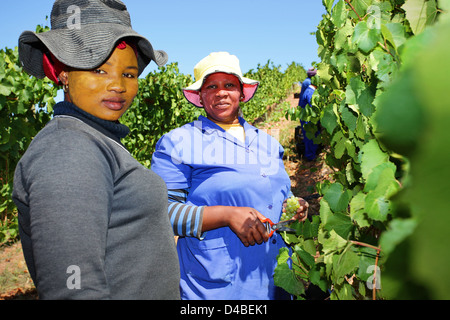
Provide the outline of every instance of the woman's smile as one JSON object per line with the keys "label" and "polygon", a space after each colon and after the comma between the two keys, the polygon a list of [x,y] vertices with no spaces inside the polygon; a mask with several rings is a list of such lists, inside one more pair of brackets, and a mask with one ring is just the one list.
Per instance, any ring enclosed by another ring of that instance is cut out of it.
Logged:
{"label": "woman's smile", "polygon": [[231,104],[227,102],[221,102],[223,101],[219,102],[213,105],[216,108],[221,109],[225,109],[231,106]]}

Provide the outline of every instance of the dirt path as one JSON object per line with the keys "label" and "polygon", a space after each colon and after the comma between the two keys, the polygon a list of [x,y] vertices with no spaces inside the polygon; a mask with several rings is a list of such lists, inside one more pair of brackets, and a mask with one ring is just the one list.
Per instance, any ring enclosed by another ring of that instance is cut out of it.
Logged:
{"label": "dirt path", "polygon": [[[262,128],[266,127],[269,134],[271,134],[276,137],[277,133],[273,134],[273,129],[278,130],[288,130],[288,138],[285,137],[286,133],[282,132],[279,140],[288,155],[284,160],[285,168],[291,179],[291,188],[294,195],[300,197],[305,197],[310,196],[316,193],[315,188],[316,183],[331,179],[332,170],[325,164],[324,160],[325,154],[321,153],[315,161],[307,161],[297,155],[294,148],[294,139],[295,129],[299,124],[285,119],[284,114],[278,121],[262,124]],[[308,200],[310,207],[309,214],[319,214],[319,204],[320,198]],[[286,100],[290,105],[291,108],[296,108],[298,104],[298,99],[292,93]]]}
{"label": "dirt path", "polygon": [[[292,184],[292,191],[296,196],[305,197],[315,193],[315,186],[317,182],[329,179],[332,172],[323,162],[324,154],[319,155],[318,160],[310,162],[305,161],[294,152],[293,148],[294,134],[295,128],[298,124],[285,119],[284,114],[272,120],[266,121],[257,126],[261,128],[278,139],[285,149],[285,157],[284,161],[287,173],[289,174]],[[0,300],[34,300],[38,298],[32,281],[29,276],[23,255],[20,242],[6,247],[0,247]],[[308,200],[310,205],[309,214],[311,215],[319,213],[319,199]],[[298,103],[298,99],[292,94],[287,99],[292,108],[296,107]]]}
{"label": "dirt path", "polygon": [[23,255],[20,241],[10,246],[6,246],[0,247],[0,300],[33,300],[37,299],[37,294],[33,283],[29,275]]}

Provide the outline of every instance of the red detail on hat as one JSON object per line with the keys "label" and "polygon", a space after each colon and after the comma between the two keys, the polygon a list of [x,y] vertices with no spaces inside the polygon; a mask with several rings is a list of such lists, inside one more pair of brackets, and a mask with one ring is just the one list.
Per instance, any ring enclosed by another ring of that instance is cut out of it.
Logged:
{"label": "red detail on hat", "polygon": [[59,79],[59,74],[64,70],[65,66],[65,65],[55,58],[53,54],[49,52],[43,54],[43,67],[45,74],[47,77],[58,85],[62,85],[61,81]]}
{"label": "red detail on hat", "polygon": [[137,49],[135,45],[136,44],[125,42],[127,41],[122,41],[118,43],[117,48],[122,50],[126,49],[127,45],[131,47],[134,51],[136,55],[137,56],[138,56]]}

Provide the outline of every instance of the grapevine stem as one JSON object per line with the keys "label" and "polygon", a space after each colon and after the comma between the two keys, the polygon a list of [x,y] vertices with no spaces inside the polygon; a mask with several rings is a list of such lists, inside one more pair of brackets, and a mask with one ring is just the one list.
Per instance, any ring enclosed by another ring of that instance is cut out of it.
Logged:
{"label": "grapevine stem", "polygon": [[374,300],[376,300],[376,282],[377,276],[378,262],[379,256],[381,249],[382,248],[378,247],[377,252],[375,263],[374,275],[373,279],[372,298]]}
{"label": "grapevine stem", "polygon": [[389,54],[395,59],[394,55],[388,50],[386,44],[384,46],[382,43],[378,41],[378,44]]}
{"label": "grapevine stem", "polygon": [[359,14],[358,14],[356,10],[351,3],[350,0],[345,0],[345,1],[355,13],[361,22],[362,20],[362,19]]}
{"label": "grapevine stem", "polygon": [[377,250],[377,252],[381,251],[380,247],[378,247],[371,245],[365,243],[352,240],[350,240],[350,242],[356,245],[364,246],[366,247],[373,248],[371,249]]}
{"label": "grapevine stem", "polygon": [[376,285],[377,273],[379,256],[381,251],[382,251],[380,246],[376,247],[372,245],[371,245],[361,242],[350,240],[351,243],[357,245],[364,246],[370,248],[371,248],[377,251],[375,262],[375,266],[373,278],[373,282],[372,297],[373,300],[376,300]]}
{"label": "grapevine stem", "polygon": [[[306,275],[308,274],[308,270],[306,270],[306,268],[301,265],[302,264],[297,263],[292,260],[292,263],[297,266],[304,271]],[[297,256],[297,260],[300,262],[299,256],[298,258]]]}

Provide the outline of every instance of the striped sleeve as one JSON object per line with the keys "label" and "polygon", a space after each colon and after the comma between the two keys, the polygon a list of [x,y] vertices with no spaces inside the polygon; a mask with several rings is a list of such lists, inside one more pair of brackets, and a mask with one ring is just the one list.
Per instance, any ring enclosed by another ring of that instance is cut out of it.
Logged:
{"label": "striped sleeve", "polygon": [[178,236],[182,236],[195,237],[201,239],[202,233],[201,228],[202,224],[204,207],[189,205],[185,205],[188,192],[184,189],[177,189],[175,190],[168,190],[169,205],[168,210],[169,218],[173,228],[174,234]]}

